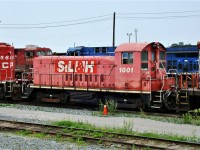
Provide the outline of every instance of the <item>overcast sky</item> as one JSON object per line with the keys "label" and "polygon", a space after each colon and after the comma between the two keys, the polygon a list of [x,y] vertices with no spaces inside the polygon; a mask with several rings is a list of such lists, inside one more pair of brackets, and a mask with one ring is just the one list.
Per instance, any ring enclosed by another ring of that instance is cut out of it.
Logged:
{"label": "overcast sky", "polygon": [[0,42],[4,42],[12,44],[16,47],[25,47],[25,45],[32,44],[42,47],[48,47],[57,52],[66,52],[68,47],[79,46],[112,46],[113,12],[116,12],[116,34],[115,39],[116,46],[129,41],[128,33],[133,33],[130,37],[131,42],[135,42],[135,34],[134,30],[138,28],[137,37],[138,42],[148,42],[157,41],[163,43],[166,47],[174,43],[181,42],[195,44],[200,40],[200,1],[151,1],[103,0],[83,1],[85,0],[61,1],[55,0],[48,1],[42,0],[38,1],[34,0],[20,1],[0,0]]}

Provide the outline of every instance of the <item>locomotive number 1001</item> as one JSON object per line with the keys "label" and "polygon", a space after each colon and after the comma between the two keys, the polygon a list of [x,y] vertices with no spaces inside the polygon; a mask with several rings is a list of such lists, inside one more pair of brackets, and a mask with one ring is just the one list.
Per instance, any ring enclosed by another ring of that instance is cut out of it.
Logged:
{"label": "locomotive number 1001", "polygon": [[123,68],[119,68],[119,72],[122,73],[133,73],[133,68],[128,68],[130,67],[126,68],[122,67]]}

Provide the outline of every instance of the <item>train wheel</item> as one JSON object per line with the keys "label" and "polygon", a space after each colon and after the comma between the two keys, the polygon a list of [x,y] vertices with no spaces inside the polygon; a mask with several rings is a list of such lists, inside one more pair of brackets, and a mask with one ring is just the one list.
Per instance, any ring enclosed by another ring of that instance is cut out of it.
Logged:
{"label": "train wheel", "polygon": [[36,102],[41,102],[41,100],[43,96],[42,92],[37,92],[36,97]]}
{"label": "train wheel", "polygon": [[21,100],[22,93],[21,90],[21,86],[17,85],[14,84],[13,87],[12,96],[11,94],[11,99],[15,101],[20,100]]}
{"label": "train wheel", "polygon": [[177,94],[171,91],[167,91],[164,95],[164,101],[163,101],[165,105],[165,107],[169,110],[176,110],[177,108],[176,99],[177,101]]}
{"label": "train wheel", "polygon": [[60,102],[63,104],[68,104],[70,100],[70,98],[68,94],[66,93],[61,93],[60,96]]}
{"label": "train wheel", "polygon": [[3,87],[0,87],[0,99],[3,99],[5,94]]}

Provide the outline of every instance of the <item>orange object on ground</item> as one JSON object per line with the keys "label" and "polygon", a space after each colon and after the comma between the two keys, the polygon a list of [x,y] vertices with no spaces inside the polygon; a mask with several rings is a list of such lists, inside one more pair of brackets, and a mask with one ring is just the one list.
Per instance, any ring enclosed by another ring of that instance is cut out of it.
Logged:
{"label": "orange object on ground", "polygon": [[103,115],[107,115],[108,114],[108,110],[106,104],[105,106],[104,104]]}

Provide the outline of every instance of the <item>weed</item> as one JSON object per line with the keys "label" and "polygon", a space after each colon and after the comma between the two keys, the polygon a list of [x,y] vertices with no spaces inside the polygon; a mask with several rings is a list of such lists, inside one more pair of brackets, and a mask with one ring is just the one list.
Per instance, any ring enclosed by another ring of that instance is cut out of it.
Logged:
{"label": "weed", "polygon": [[182,116],[184,124],[185,123],[189,123],[187,124],[191,123],[193,118],[191,114],[189,113],[184,114]]}
{"label": "weed", "polygon": [[3,107],[14,106],[13,104],[0,104],[0,107]]}
{"label": "weed", "polygon": [[87,133],[87,131],[79,130],[76,132],[76,134],[81,135],[86,135]]}
{"label": "weed", "polygon": [[99,101],[99,111],[102,112],[104,107],[104,103],[100,100]]}
{"label": "weed", "polygon": [[110,101],[106,101],[106,106],[108,107],[108,111],[111,113],[115,113],[117,109],[118,104],[117,103],[117,102],[113,100],[108,100]]}
{"label": "weed", "polygon": [[106,99],[105,104],[101,102],[103,101],[100,100],[99,105],[99,111],[102,112],[104,108],[104,105],[106,105],[108,109],[108,112],[111,113],[115,113],[117,109],[118,104],[117,103],[116,101],[112,100],[107,100]]}
{"label": "weed", "polygon": [[94,132],[93,135],[93,137],[98,138],[100,138],[104,136],[106,134],[98,132]]}
{"label": "weed", "polygon": [[32,134],[32,132],[27,130],[24,130],[15,132],[17,135],[25,136],[27,136],[31,134]]}
{"label": "weed", "polygon": [[32,135],[35,137],[38,138],[45,138],[47,134],[45,133],[37,133]]}
{"label": "weed", "polygon": [[198,109],[190,110],[189,113],[193,113],[195,115],[193,116],[197,116],[196,117],[200,115],[200,108]]}
{"label": "weed", "polygon": [[80,128],[87,129],[85,128],[94,129],[95,128],[94,125],[89,124],[78,121],[79,122],[65,121],[58,121],[60,122],[55,122],[54,125],[61,126],[66,127],[64,126],[69,127]]}
{"label": "weed", "polygon": [[79,144],[77,145],[85,145],[85,140],[84,142],[82,138],[78,138],[76,142]]}
{"label": "weed", "polygon": [[142,118],[148,118],[148,117],[145,113],[141,107],[140,110],[140,114]]}
{"label": "weed", "polygon": [[99,139],[98,144],[102,144],[103,142],[104,141],[100,140]]}
{"label": "weed", "polygon": [[127,120],[129,121],[124,120],[124,124],[122,128],[119,129],[120,133],[127,133],[128,134],[133,132],[133,129],[134,125],[132,120]]}

